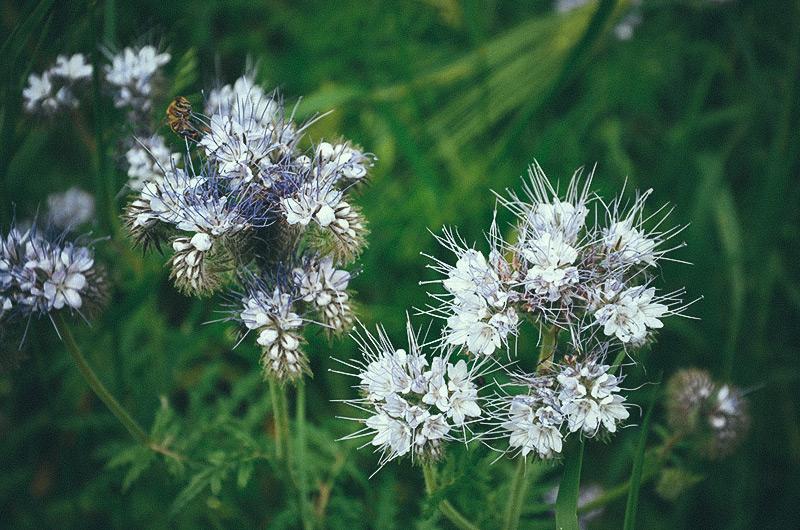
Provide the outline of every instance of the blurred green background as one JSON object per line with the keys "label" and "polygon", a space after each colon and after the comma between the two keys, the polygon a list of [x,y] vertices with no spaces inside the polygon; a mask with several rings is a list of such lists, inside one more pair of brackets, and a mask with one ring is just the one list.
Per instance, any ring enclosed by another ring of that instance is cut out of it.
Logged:
{"label": "blurred green background", "polygon": [[[753,422],[750,434],[735,455],[715,462],[692,462],[693,471],[705,478],[671,504],[656,495],[651,483],[642,490],[639,528],[796,528],[800,523],[800,399],[800,272],[799,106],[800,6],[797,1],[645,1],[636,8],[642,19],[629,40],[619,40],[614,30],[632,6],[631,2],[597,1],[565,13],[554,12],[552,1],[419,0],[415,1],[143,2],[55,2],[43,19],[26,28],[16,54],[7,46],[1,54],[0,205],[6,232],[14,203],[18,219],[31,218],[49,194],[76,185],[93,192],[99,174],[118,191],[125,180],[110,161],[86,151],[72,121],[35,119],[21,112],[21,93],[30,72],[40,73],[60,55],[151,42],[172,53],[177,92],[188,96],[235,80],[249,64],[258,64],[258,78],[268,88],[278,86],[290,106],[300,98],[298,116],[335,110],[312,126],[311,138],[349,138],[377,156],[372,180],[358,199],[372,230],[361,273],[353,283],[363,323],[382,322],[398,345],[404,340],[405,313],[430,301],[419,281],[435,278],[422,252],[452,261],[429,234],[451,225],[481,250],[496,200],[490,190],[520,189],[520,177],[535,158],[551,179],[565,182],[577,167],[595,168],[595,187],[608,199],[623,188],[654,189],[650,211],[665,203],[674,205],[670,223],[691,225],[681,235],[689,245],[673,255],[694,265],[665,264],[663,289],[686,287],[689,299],[703,296],[688,312],[700,320],[669,318],[656,346],[644,358],[646,369],[630,369],[626,387],[635,387],[686,366],[706,367],[716,377],[749,390]],[[166,514],[184,485],[157,463],[126,489],[126,469],[104,467],[128,442],[127,435],[82,381],[47,320],[32,323],[20,369],[0,375],[0,528],[265,528],[280,522],[270,516],[283,494],[267,472],[249,486],[218,495],[204,492],[171,521]],[[266,392],[258,377],[256,346],[244,343],[234,351],[229,325],[201,325],[217,317],[218,300],[187,300],[173,289],[159,255],[141,258],[122,237],[98,245],[114,283],[112,304],[90,327],[79,321],[73,328],[88,358],[107,385],[146,427],[167,401],[188,432],[222,451],[242,451],[243,444],[212,423],[222,413],[258,424],[268,412],[237,415],[238,408],[258,411]],[[367,482],[378,461],[370,450],[320,442],[320,459],[343,459],[346,479],[333,489],[330,526],[401,528],[421,512],[419,470],[393,462]],[[351,358],[356,346],[349,339],[328,344],[323,337],[308,337],[315,377],[309,387],[308,417],[322,440],[346,435],[354,426],[333,416],[350,413],[330,399],[354,398],[351,380],[327,370],[339,366],[328,357]],[[630,427],[608,445],[590,444],[584,457],[583,480],[612,487],[627,479],[639,430]],[[0,43],[27,19],[37,4],[1,0]],[[89,129],[120,122],[108,101],[95,108],[84,103]],[[617,500],[590,528],[620,528],[625,502]],[[107,134],[110,152],[120,132]],[[519,351],[533,345],[523,335]]]}

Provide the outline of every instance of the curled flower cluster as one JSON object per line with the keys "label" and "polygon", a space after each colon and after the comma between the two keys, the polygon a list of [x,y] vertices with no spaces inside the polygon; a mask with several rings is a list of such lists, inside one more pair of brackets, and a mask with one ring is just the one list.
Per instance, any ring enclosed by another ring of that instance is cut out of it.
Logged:
{"label": "curled flower cluster", "polygon": [[199,113],[181,117],[191,123],[191,134],[185,135],[187,150],[182,168],[165,147],[152,137],[151,146],[127,157],[137,179],[130,186],[136,191],[126,209],[126,224],[134,240],[146,250],[170,245],[174,252],[170,262],[175,285],[187,294],[206,295],[221,289],[226,282],[242,286],[234,304],[233,318],[240,322],[243,332],[254,331],[264,352],[262,359],[266,374],[280,379],[295,378],[308,371],[308,363],[301,349],[300,327],[316,321],[333,334],[351,329],[353,319],[347,286],[353,274],[339,267],[355,260],[365,246],[366,222],[347,196],[352,187],[365,179],[372,160],[346,142],[335,144],[323,142],[303,152],[299,145],[304,139],[306,126],[297,126],[286,114],[277,93],[268,94],[245,75],[232,85],[213,90],[208,97],[208,117]]}
{"label": "curled flower cluster", "polygon": [[573,360],[561,367],[553,367],[539,375],[517,374],[503,388],[516,390],[522,387],[527,389],[519,394],[508,391],[492,399],[488,408],[495,425],[489,432],[487,439],[508,439],[507,451],[525,457],[530,453],[544,459],[554,458],[561,453],[564,439],[571,433],[578,432],[584,437],[605,437],[616,432],[619,424],[629,417],[624,396],[619,394],[621,378],[609,373],[610,366],[602,363],[601,358],[591,356],[584,362]]}
{"label": "curled flower cluster", "polygon": [[55,63],[40,75],[30,74],[28,80],[28,86],[23,90],[24,106],[27,112],[33,113],[40,112],[46,114],[52,114],[63,108],[77,108],[79,104],[75,91],[88,83],[92,76],[93,70],[91,64],[86,64],[86,58],[83,54],[79,53],[69,57],[62,55],[58,56]]}
{"label": "curled flower cluster", "polygon": [[[653,230],[645,227],[644,205],[651,191],[638,195],[631,205],[624,206],[619,198],[608,204],[590,194],[591,175],[580,185],[580,172],[573,176],[562,199],[537,166],[529,171],[530,179],[522,199],[513,192],[499,201],[518,217],[513,238],[504,240],[493,222],[488,238],[491,248],[488,261],[480,251],[468,247],[454,232],[446,230],[438,240],[458,257],[454,266],[437,259],[432,267],[447,278],[440,281],[447,293],[431,295],[441,303],[431,313],[446,319],[445,341],[455,345],[462,345],[473,355],[492,355],[500,346],[508,347],[508,335],[515,335],[522,320],[529,320],[543,326],[569,330],[573,342],[582,343],[581,335],[597,336],[598,345],[613,341],[627,348],[644,345],[667,316],[681,313],[681,290],[662,295],[652,284],[659,262],[670,249],[664,247],[665,242],[680,231],[681,227],[659,230],[668,212],[656,221]],[[589,216],[592,205],[599,205],[603,215]],[[587,219],[604,218],[606,223],[588,223]],[[585,344],[578,350],[589,351]]]}
{"label": "curled flower cluster", "polygon": [[443,442],[461,439],[465,441],[466,427],[482,414],[478,401],[477,380],[479,367],[474,365],[470,367],[464,359],[452,362],[453,348],[445,349],[429,357],[424,354],[410,323],[407,327],[409,350],[394,348],[383,330],[379,328],[377,337],[365,331],[356,335],[365,359],[349,365],[358,372],[350,375],[359,377],[361,398],[347,402],[371,415],[366,420],[356,419],[367,427],[345,438],[373,437],[370,443],[381,452],[380,466],[391,460],[410,453],[414,458],[435,459],[441,456]]}
{"label": "curled flower cluster", "polygon": [[105,273],[95,265],[92,248],[64,240],[63,236],[53,237],[41,234],[34,226],[29,231],[21,232],[14,226],[0,242],[0,322],[44,315],[56,310],[66,309],[80,313],[91,312],[105,300]]}
{"label": "curled flower cluster", "polygon": [[693,438],[700,453],[711,458],[721,458],[733,452],[748,430],[750,423],[747,400],[740,390],[727,384],[721,384],[713,380],[708,371],[692,368],[681,370],[671,377],[666,386],[666,402],[669,424],[675,431]]}

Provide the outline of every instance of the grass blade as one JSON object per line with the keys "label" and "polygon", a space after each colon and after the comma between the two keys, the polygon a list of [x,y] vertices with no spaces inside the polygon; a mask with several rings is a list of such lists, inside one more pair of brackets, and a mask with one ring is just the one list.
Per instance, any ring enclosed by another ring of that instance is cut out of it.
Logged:
{"label": "grass blade", "polygon": [[[654,391],[643,423],[637,448],[630,481],[630,487],[628,493],[626,512],[623,528],[623,530],[633,530],[635,526],[635,520],[637,508],[645,457],[645,452],[650,420],[658,392]],[[660,384],[661,376],[658,379]]]}

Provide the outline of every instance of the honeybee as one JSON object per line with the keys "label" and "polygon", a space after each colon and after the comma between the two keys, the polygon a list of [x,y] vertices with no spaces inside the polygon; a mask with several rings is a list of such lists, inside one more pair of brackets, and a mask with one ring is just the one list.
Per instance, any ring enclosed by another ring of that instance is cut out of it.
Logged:
{"label": "honeybee", "polygon": [[198,141],[205,127],[198,127],[193,122],[192,104],[184,97],[178,95],[169,105],[166,111],[166,120],[173,132],[182,138],[188,139],[194,141]]}

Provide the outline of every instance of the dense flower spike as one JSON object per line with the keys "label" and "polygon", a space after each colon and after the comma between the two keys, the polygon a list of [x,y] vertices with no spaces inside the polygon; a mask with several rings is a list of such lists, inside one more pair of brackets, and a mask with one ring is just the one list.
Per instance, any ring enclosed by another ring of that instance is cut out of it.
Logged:
{"label": "dense flower spike", "polygon": [[376,337],[365,330],[355,335],[364,358],[348,365],[357,372],[348,374],[360,378],[358,388],[363,397],[346,402],[370,415],[366,420],[354,418],[367,427],[345,438],[372,436],[371,444],[381,452],[380,466],[393,459],[410,453],[414,458],[435,459],[441,457],[443,441],[465,440],[467,426],[482,414],[475,381],[480,365],[469,367],[464,359],[454,361],[452,348],[439,349],[431,357],[422,352],[426,344],[419,344],[418,336],[407,322],[408,350],[395,348],[380,327]]}
{"label": "dense flower spike", "polygon": [[[173,249],[171,278],[183,293],[206,296],[233,284],[244,284],[244,292],[229,318],[240,321],[244,332],[258,330],[257,343],[262,346],[265,375],[282,380],[297,378],[308,372],[308,362],[301,350],[301,327],[319,321],[333,335],[349,330],[354,322],[347,286],[353,274],[339,267],[355,259],[365,245],[366,224],[358,209],[351,205],[348,193],[355,183],[365,179],[372,159],[346,142],[336,145],[324,142],[304,153],[298,145],[305,140],[307,124],[298,126],[285,114],[283,104],[277,93],[268,94],[246,75],[233,84],[209,92],[206,107],[209,117],[192,112],[192,134],[183,136],[187,151],[181,158],[171,153],[160,136],[153,136],[128,151],[130,186],[135,192],[126,208],[126,225],[134,239],[146,252],[151,247]],[[181,101],[182,112],[191,113],[189,101]]]}
{"label": "dense flower spike", "polygon": [[293,311],[294,298],[288,293],[283,292],[279,285],[270,292],[268,283],[256,278],[246,284],[246,293],[242,299],[243,310],[237,316],[246,329],[259,333],[256,342],[263,347],[261,360],[266,376],[281,380],[301,377],[305,373],[310,373],[306,356],[299,348],[303,339],[298,333],[299,328],[303,326],[304,320]]}

